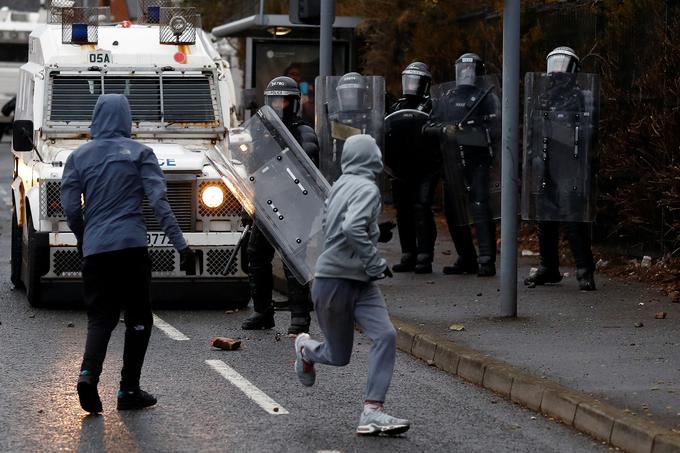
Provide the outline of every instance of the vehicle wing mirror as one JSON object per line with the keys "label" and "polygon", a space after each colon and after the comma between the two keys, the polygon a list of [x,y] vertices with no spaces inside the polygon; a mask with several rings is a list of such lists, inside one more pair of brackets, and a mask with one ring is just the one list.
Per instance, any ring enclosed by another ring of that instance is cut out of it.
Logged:
{"label": "vehicle wing mirror", "polygon": [[29,120],[15,120],[12,127],[13,131],[13,149],[16,151],[31,151],[34,149],[33,136],[33,122]]}

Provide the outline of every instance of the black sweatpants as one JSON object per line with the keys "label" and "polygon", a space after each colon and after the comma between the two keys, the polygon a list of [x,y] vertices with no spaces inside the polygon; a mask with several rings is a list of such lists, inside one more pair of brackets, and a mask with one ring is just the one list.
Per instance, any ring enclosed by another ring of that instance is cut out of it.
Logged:
{"label": "black sweatpants", "polygon": [[126,332],[120,385],[122,390],[133,390],[139,387],[140,375],[151,332],[153,321],[149,292],[151,276],[151,261],[146,247],[132,248],[92,255],[85,257],[82,271],[84,287],[84,299],[87,307],[88,329],[86,344],[81,370],[88,370],[92,376],[100,376],[111,334],[119,322],[121,308],[125,311]]}

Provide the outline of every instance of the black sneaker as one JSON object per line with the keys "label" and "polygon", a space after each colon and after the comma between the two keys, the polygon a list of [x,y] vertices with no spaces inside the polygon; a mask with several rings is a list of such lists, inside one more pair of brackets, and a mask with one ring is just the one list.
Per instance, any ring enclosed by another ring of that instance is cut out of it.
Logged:
{"label": "black sneaker", "polygon": [[291,318],[291,323],[288,329],[288,335],[298,335],[302,333],[309,333],[310,322],[311,320],[309,316],[295,316]]}
{"label": "black sneaker", "polygon": [[476,261],[476,259],[472,260],[467,260],[461,257],[460,256],[452,266],[443,266],[443,274],[448,275],[477,274],[479,267]]}
{"label": "black sneaker", "polygon": [[548,284],[552,284],[562,282],[563,276],[558,269],[550,269],[540,265],[535,274],[531,275],[524,280],[524,285],[529,286],[538,286]]}
{"label": "black sneaker", "polygon": [[149,393],[138,388],[138,389],[130,391],[119,390],[117,397],[117,410],[137,410],[146,408],[154,405],[157,403],[157,399]]}
{"label": "black sneaker", "polygon": [[82,409],[90,413],[102,413],[102,404],[97,390],[98,378],[90,374],[88,370],[82,370],[80,373],[77,384],[77,391]]}
{"label": "black sneaker", "polygon": [[275,326],[274,315],[273,309],[267,311],[263,313],[256,313],[245,321],[243,322],[242,327],[243,330],[255,330],[270,329]]}
{"label": "black sneaker", "polygon": [[594,276],[592,271],[588,269],[577,269],[577,280],[579,285],[579,289],[583,291],[592,291],[596,290],[596,284],[595,286]]}

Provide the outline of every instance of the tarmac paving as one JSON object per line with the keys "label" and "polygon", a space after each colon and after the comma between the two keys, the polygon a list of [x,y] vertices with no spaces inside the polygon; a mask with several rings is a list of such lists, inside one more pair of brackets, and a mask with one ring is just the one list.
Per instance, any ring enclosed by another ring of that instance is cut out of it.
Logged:
{"label": "tarmac paving", "polygon": [[[677,334],[680,323],[680,306],[658,292],[642,285],[596,273],[597,292],[579,292],[573,268],[563,267],[561,271],[568,274],[561,284],[528,288],[521,283],[530,268],[538,264],[538,256],[521,258],[518,269],[518,318],[512,319],[500,318],[500,277],[483,278],[471,275],[459,276],[443,275],[441,269],[457,258],[448,232],[441,229],[443,223],[440,218],[433,273],[425,275],[402,273],[384,281],[381,286],[392,315],[423,328],[425,332],[442,336],[460,345],[472,348],[541,377],[545,377],[650,420],[666,428],[680,430],[680,339]],[[400,251],[397,235],[390,243],[380,245],[383,255],[392,263],[398,262]],[[667,313],[666,319],[656,319],[656,312]]]}

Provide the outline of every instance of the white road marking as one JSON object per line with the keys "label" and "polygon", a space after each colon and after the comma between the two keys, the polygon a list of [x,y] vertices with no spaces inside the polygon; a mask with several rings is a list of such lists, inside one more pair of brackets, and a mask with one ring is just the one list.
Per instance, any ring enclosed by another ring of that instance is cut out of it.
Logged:
{"label": "white road marking", "polygon": [[186,341],[191,339],[185,335],[175,328],[163,320],[155,314],[153,314],[154,326],[162,331],[169,337],[174,340],[179,341]]}
{"label": "white road marking", "polygon": [[259,389],[236,371],[220,360],[206,360],[207,364],[244,393],[252,400],[268,413],[274,415],[281,415],[290,414],[287,410]]}
{"label": "white road marking", "polygon": [[342,453],[338,450],[318,450],[317,453]]}

